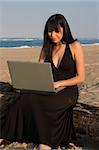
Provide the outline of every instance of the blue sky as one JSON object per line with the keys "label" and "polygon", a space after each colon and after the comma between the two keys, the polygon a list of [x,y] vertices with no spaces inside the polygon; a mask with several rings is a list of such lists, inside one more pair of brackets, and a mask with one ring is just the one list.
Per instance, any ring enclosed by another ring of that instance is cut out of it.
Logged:
{"label": "blue sky", "polygon": [[31,38],[38,37],[42,38],[43,36],[43,32],[45,23],[49,16],[53,15],[51,14],[59,13],[63,14],[66,18],[70,26],[72,33],[75,38],[98,38],[99,40],[99,0],[0,0],[0,37],[6,37],[4,38],[11,37],[20,37]]}

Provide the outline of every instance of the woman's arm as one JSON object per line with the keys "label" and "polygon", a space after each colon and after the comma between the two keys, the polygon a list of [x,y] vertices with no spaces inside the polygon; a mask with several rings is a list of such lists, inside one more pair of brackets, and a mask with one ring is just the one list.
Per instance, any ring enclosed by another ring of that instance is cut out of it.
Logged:
{"label": "woman's arm", "polygon": [[85,71],[84,56],[83,49],[80,43],[79,42],[75,42],[72,47],[73,49],[72,48],[74,55],[74,56],[76,63],[77,75],[74,77],[66,80],[62,80],[55,82],[54,83],[54,88],[57,88],[61,86],[70,86],[75,85],[79,83],[83,83],[85,79]]}
{"label": "woman's arm", "polygon": [[38,61],[42,63],[44,62],[45,56],[44,51],[42,49],[39,57],[39,60]]}

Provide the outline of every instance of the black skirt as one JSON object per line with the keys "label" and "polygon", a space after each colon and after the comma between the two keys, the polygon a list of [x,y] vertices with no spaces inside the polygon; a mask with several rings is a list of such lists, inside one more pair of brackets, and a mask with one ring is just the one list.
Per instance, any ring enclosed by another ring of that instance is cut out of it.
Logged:
{"label": "black skirt", "polygon": [[60,145],[64,146],[76,138],[75,131],[73,123],[73,108],[75,105],[78,98],[78,92],[77,87],[70,87],[72,88],[67,88],[65,89],[61,92],[55,95],[45,95],[29,93],[19,93],[21,94],[14,93],[13,97],[14,101],[8,102],[10,101],[7,101],[8,105],[6,105],[6,111],[2,110],[1,113],[1,117],[0,119],[1,123],[0,128],[1,126],[0,138],[1,138],[13,141],[25,141],[32,142],[37,144],[41,143],[46,144],[52,147],[54,147]]}

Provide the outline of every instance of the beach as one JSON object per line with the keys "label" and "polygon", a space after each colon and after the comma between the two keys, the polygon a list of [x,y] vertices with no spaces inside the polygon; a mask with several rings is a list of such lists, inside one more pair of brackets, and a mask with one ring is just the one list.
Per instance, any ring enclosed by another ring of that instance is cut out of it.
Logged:
{"label": "beach", "polygon": [[[99,107],[99,101],[98,103],[99,98],[98,95],[99,77],[99,45],[86,45],[88,46],[82,45],[84,52],[85,61],[86,79],[83,85],[83,88],[84,92],[83,91],[80,95],[80,101],[87,103],[90,103],[90,105],[94,103],[94,105],[98,105]],[[8,69],[7,60],[11,60],[28,61],[38,61],[41,49],[41,47],[34,47],[32,48],[0,48],[0,81],[9,82],[11,83],[11,80]],[[85,96],[85,91],[87,92],[87,91],[91,91],[91,95],[90,93],[88,97],[88,92],[86,96],[86,98],[82,96]],[[92,100],[94,96],[95,101],[92,101]],[[82,94],[84,93],[84,95]]]}
{"label": "beach", "polygon": [[[99,108],[99,45],[86,45],[88,46],[82,45],[84,50],[85,62],[86,75],[86,79],[84,83],[82,84],[80,92],[79,101],[80,103],[87,104],[91,106],[94,106]],[[11,79],[9,73],[7,64],[7,60],[13,60],[30,61],[38,61],[39,56],[41,49],[41,47],[34,47],[32,48],[0,48],[0,81],[9,82],[11,83]],[[28,146],[25,144],[23,144],[23,147]],[[17,145],[16,147],[19,145],[16,144],[14,145]],[[20,148],[21,146],[19,144]]]}
{"label": "beach", "polygon": [[4,49],[0,48],[0,81],[3,81],[10,82],[10,78],[8,70],[7,61],[8,60],[19,60],[23,61],[21,60],[28,61],[37,61],[40,53],[41,48],[40,48],[34,47],[36,48],[2,48]]}
{"label": "beach", "polygon": [[[0,48],[0,81],[7,81],[9,82],[10,81],[9,72],[8,74],[7,60],[19,60],[23,61],[21,60],[28,61],[38,61],[39,56],[41,48],[42,47],[34,47],[32,48]],[[93,77],[95,81],[98,75],[99,77],[99,71],[96,69],[98,69],[99,61],[99,45],[93,45],[91,46],[83,46],[85,59],[86,73],[86,81],[88,81],[92,82],[91,78],[92,79]],[[94,73],[89,76],[89,67],[90,68],[91,66],[92,70],[90,70],[91,71]]]}
{"label": "beach", "polygon": [[[35,47],[31,48],[0,48],[0,81],[4,81],[9,82],[11,81],[10,78],[8,70],[7,61],[8,60],[19,60],[23,61],[21,60],[28,61],[38,61],[39,56],[41,48],[42,47]],[[92,46],[88,45],[90,46],[83,46],[85,59],[86,73],[86,80],[85,82],[89,84],[93,84],[94,83],[99,82],[99,77],[98,79],[99,73],[98,69],[99,65],[99,45],[90,45]]]}

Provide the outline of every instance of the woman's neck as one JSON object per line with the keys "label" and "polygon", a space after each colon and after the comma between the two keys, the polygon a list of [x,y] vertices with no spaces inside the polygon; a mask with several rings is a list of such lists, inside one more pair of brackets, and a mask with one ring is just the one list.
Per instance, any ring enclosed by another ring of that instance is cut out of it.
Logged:
{"label": "woman's neck", "polygon": [[58,43],[56,43],[53,50],[57,51],[65,45],[67,44],[60,42]]}
{"label": "woman's neck", "polygon": [[61,42],[55,43],[55,45],[56,47],[61,45],[64,44],[60,41]]}

